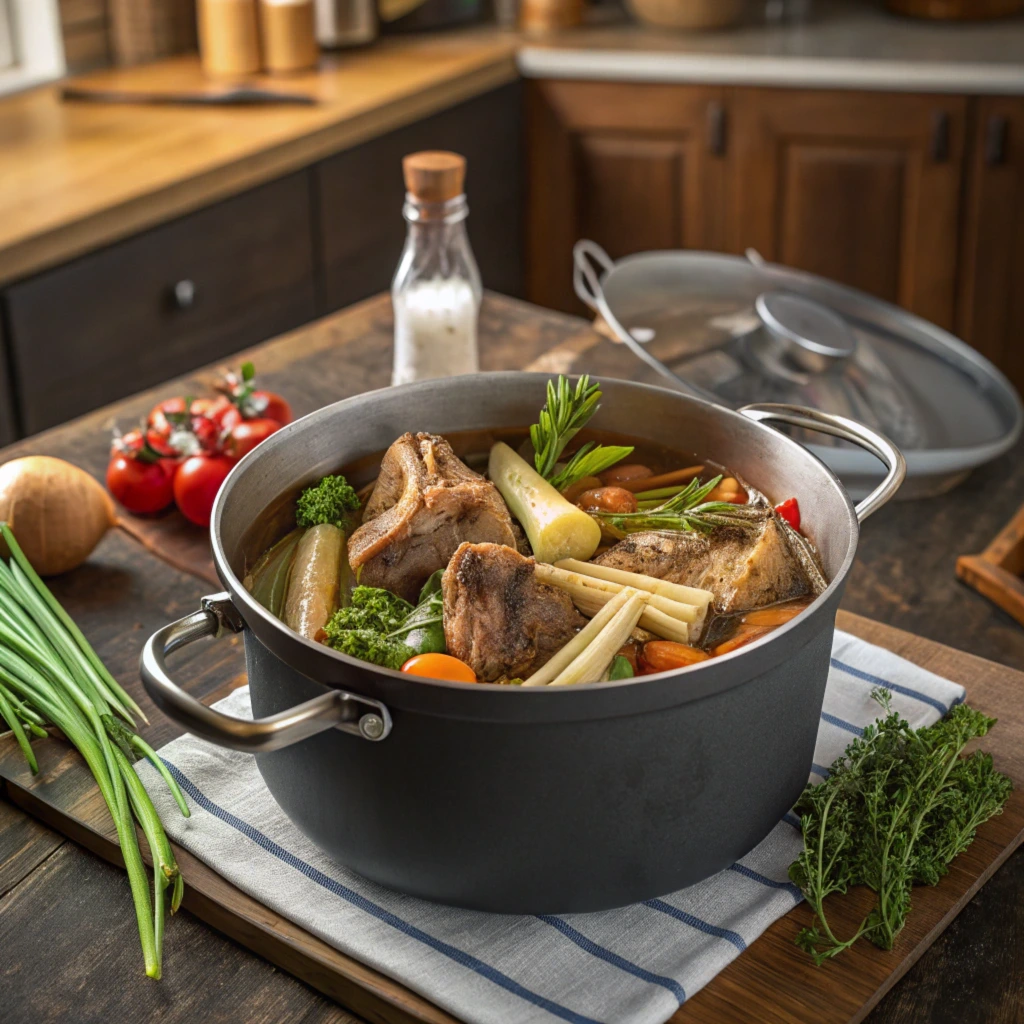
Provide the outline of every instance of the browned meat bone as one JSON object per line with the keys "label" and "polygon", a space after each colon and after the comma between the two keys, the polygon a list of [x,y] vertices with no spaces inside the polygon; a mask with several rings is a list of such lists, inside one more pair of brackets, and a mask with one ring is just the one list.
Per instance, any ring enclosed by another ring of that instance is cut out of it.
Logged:
{"label": "browned meat bone", "polygon": [[478,544],[464,543],[458,548],[443,577],[444,627],[448,652],[469,664],[481,681],[492,682],[502,678],[526,678],[550,659],[586,622],[566,593],[535,578],[533,559],[524,557],[511,548],[488,543]]}
{"label": "browned meat bone", "polygon": [[765,507],[763,518],[749,529],[734,527],[718,527],[709,534],[678,532],[643,532],[630,535],[594,561],[600,564],[710,591],[714,594],[714,608],[721,613],[739,612],[811,594],[815,588],[773,511]]}
{"label": "browned meat bone", "polygon": [[491,542],[515,547],[516,542],[511,517],[496,487],[468,468],[454,453],[446,440],[435,435],[406,433],[391,445],[382,461],[380,474],[363,516],[363,524],[348,540],[348,558],[360,584],[387,589],[413,602],[432,572],[445,567],[461,542]]}

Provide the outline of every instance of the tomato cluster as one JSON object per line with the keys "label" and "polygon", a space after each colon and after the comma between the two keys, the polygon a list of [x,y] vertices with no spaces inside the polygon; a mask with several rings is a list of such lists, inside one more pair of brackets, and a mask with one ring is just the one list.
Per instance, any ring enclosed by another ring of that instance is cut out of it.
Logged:
{"label": "tomato cluster", "polygon": [[246,363],[239,374],[227,373],[218,387],[217,398],[170,398],[155,405],[142,427],[115,437],[106,478],[109,491],[128,511],[139,514],[159,513],[175,502],[184,516],[195,524],[207,527],[217,492],[234,464],[292,418],[290,406],[280,395],[255,388],[253,364]]}

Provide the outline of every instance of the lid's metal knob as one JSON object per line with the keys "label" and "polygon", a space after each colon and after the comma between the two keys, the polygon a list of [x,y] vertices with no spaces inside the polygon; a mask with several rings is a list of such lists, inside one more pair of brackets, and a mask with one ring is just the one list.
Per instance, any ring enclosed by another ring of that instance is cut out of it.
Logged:
{"label": "lid's metal knob", "polygon": [[755,303],[757,313],[769,334],[779,343],[783,350],[800,368],[813,373],[822,373],[834,368],[854,354],[857,346],[856,338],[846,321],[827,306],[797,293],[785,291],[767,291],[758,296]]}

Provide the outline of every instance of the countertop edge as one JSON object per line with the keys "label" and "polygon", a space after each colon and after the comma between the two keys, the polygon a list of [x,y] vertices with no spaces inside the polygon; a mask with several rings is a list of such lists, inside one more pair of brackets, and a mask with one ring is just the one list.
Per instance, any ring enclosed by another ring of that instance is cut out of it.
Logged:
{"label": "countertop edge", "polygon": [[1020,66],[977,63],[954,64],[937,62],[901,63],[893,60],[831,59],[787,56],[696,54],[622,50],[585,50],[526,45],[517,52],[517,65],[523,78],[544,78],[765,86],[983,95],[1024,95],[1024,60]]}

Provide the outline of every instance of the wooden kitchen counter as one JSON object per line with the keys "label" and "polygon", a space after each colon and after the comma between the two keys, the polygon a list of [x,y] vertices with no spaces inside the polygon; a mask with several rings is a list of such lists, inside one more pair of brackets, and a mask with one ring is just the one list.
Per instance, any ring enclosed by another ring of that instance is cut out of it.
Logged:
{"label": "wooden kitchen counter", "polygon": [[[323,56],[318,71],[284,78],[256,78],[249,83],[315,96],[315,106],[280,105],[241,107],[153,106],[61,101],[59,83],[0,101],[0,284],[20,278],[307,165],[326,156],[415,121],[515,79],[515,37],[495,30],[482,29],[436,36],[388,39],[362,51]],[[89,84],[129,90],[196,90],[208,88],[193,54],[141,67],[88,75]]]}
{"label": "wooden kitchen counter", "polygon": [[[0,781],[0,982],[4,1021],[144,1022],[158,1018],[168,1024],[197,1020],[286,1024],[359,1024],[350,1014],[184,911],[168,926],[164,980],[156,984],[144,977],[127,883],[122,872],[79,848],[5,800]],[[973,475],[969,483],[936,501],[892,502],[873,517],[864,529],[842,607],[941,642],[1019,667],[1024,663],[1024,630],[953,576],[956,553],[982,548],[1024,498],[1024,444]],[[986,1024],[1019,1022],[1024,1014],[1024,851],[1013,855],[867,1019],[870,1024]],[[82,568],[51,581],[54,592],[83,627],[114,674],[154,715],[147,737],[157,746],[168,738],[168,723],[143,696],[136,669],[141,645],[153,630],[194,609],[211,582],[173,565],[121,530],[113,530]],[[335,400],[388,384],[392,325],[390,301],[382,295],[249,351],[264,385],[286,395],[298,416]],[[489,294],[479,324],[483,369],[533,368],[555,373],[572,363],[571,354],[599,343],[587,322]],[[1,450],[0,462],[29,453],[60,455],[101,477],[107,460],[109,429],[114,420],[126,426],[142,417],[157,398],[205,392],[214,378],[212,367]],[[245,667],[238,638],[179,657],[193,692],[209,702],[238,684]],[[165,520],[169,531],[191,530],[199,544],[206,540],[174,514]]]}

